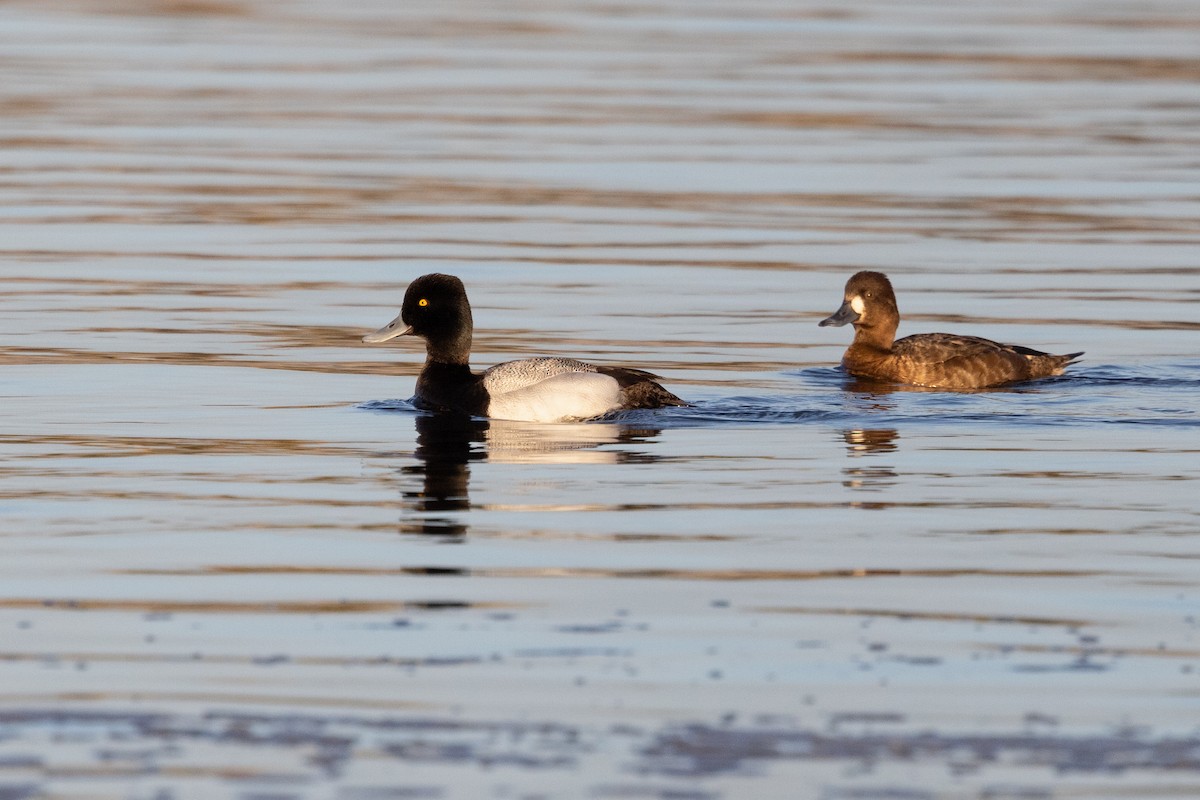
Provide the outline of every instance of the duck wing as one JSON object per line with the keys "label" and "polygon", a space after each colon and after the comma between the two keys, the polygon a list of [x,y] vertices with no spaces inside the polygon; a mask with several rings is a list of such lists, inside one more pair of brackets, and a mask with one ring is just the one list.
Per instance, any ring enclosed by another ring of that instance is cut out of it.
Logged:
{"label": "duck wing", "polygon": [[483,372],[480,379],[490,398],[489,415],[493,417],[537,421],[592,418],[620,408],[658,408],[666,406],[683,406],[688,405],[658,384],[654,375],[642,370],[623,367],[597,366],[572,359],[542,357],[502,363]]}
{"label": "duck wing", "polygon": [[492,366],[482,373],[483,385],[490,395],[495,396],[524,389],[559,375],[570,373],[597,373],[597,367],[578,360],[553,357],[537,357],[506,362]]}
{"label": "duck wing", "polygon": [[482,374],[482,382],[489,396],[488,415],[495,418],[539,422],[590,418],[600,416],[620,406],[622,389],[617,380],[601,373],[595,366],[572,359],[542,357],[502,363],[491,367]]}
{"label": "duck wing", "polygon": [[891,352],[897,356],[911,359],[928,364],[942,364],[959,359],[975,359],[990,356],[1010,357],[1015,356],[1038,356],[1047,354],[1032,349],[1006,345],[984,338],[943,333],[914,334],[898,340],[893,344]]}
{"label": "duck wing", "polygon": [[920,385],[959,389],[979,388],[1061,374],[1064,368],[1082,353],[1061,356],[1022,346],[1010,345],[979,337],[939,333],[911,335],[895,342],[891,352],[903,381]]}
{"label": "duck wing", "polygon": [[934,387],[957,389],[979,388],[1036,378],[1035,361],[1047,355],[1028,348],[1018,348],[978,337],[939,333],[911,335],[894,343],[892,353],[905,382]]}

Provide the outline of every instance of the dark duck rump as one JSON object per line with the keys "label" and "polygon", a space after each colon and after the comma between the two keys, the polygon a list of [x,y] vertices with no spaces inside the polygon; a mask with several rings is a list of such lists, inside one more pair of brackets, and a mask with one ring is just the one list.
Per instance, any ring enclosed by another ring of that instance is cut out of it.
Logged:
{"label": "dark duck rump", "polygon": [[894,340],[900,319],[893,287],[883,273],[864,271],[853,275],[846,284],[843,304],[834,314],[820,322],[820,326],[853,324],[856,336],[843,357],[842,366],[853,375],[869,379],[948,389],[975,389],[1059,375],[1083,353],[1056,355],[1020,346],[1009,345],[978,337],[939,333],[917,334]]}
{"label": "dark duck rump", "polygon": [[419,277],[408,286],[399,316],[382,328],[363,337],[364,342],[375,343],[406,335],[422,337],[426,345],[426,361],[416,383],[414,402],[420,408],[513,420],[543,422],[594,418],[619,409],[652,408],[688,405],[659,384],[652,373],[630,368],[599,366],[572,359],[547,357],[517,360],[496,365],[478,374],[468,366],[474,324],[464,285],[457,277],[436,273]]}

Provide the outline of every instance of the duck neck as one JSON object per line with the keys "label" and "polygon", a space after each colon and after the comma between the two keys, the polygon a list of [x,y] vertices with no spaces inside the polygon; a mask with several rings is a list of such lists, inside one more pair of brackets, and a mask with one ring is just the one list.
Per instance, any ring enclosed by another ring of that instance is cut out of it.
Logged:
{"label": "duck neck", "polygon": [[859,325],[855,324],[855,337],[851,346],[884,351],[890,351],[894,342],[896,330],[896,325]]}
{"label": "duck neck", "polygon": [[426,340],[427,364],[442,364],[458,366],[468,366],[472,343],[472,333],[467,329],[453,336]]}

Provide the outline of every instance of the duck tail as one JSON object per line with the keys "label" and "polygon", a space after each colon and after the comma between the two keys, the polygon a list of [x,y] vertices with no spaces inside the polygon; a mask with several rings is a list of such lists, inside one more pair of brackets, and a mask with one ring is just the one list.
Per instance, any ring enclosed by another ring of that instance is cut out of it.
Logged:
{"label": "duck tail", "polygon": [[1045,362],[1050,369],[1049,375],[1060,375],[1064,373],[1065,368],[1077,362],[1084,353],[1081,351],[1075,353],[1059,355],[1048,355],[1044,357]]}
{"label": "duck tail", "polygon": [[688,407],[690,404],[673,394],[658,383],[658,376],[643,370],[629,368],[600,366],[596,370],[617,379],[626,408],[659,408],[671,406]]}
{"label": "duck tail", "polygon": [[688,407],[691,405],[657,383],[652,381],[645,381],[624,389],[624,395],[629,406],[639,408]]}

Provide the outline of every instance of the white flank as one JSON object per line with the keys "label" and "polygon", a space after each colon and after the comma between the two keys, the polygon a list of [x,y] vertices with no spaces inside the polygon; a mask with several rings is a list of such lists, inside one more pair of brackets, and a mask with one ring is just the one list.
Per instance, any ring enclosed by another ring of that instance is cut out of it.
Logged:
{"label": "white flank", "polygon": [[860,316],[864,313],[865,305],[861,296],[857,295],[851,299],[850,304],[855,313]]}
{"label": "white flank", "polygon": [[500,419],[535,422],[548,422],[594,418],[615,409],[620,406],[620,386],[615,378],[595,372],[581,372],[571,371],[558,374],[519,389],[500,393],[493,393],[487,410],[488,417]]}

